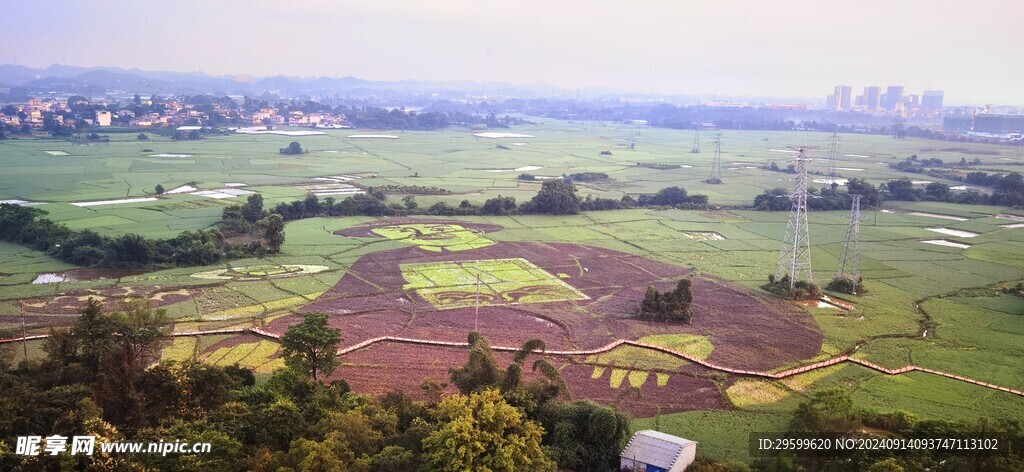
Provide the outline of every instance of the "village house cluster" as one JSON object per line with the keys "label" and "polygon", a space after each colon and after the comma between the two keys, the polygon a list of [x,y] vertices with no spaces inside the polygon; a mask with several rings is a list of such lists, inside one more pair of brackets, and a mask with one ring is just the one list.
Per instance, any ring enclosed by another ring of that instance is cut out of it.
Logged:
{"label": "village house cluster", "polygon": [[32,98],[25,103],[4,105],[0,110],[0,124],[21,129],[39,129],[48,130],[56,126],[71,128],[83,125],[99,127],[142,127],[249,125],[285,125],[324,128],[347,128],[352,126],[344,114],[282,109],[274,106],[246,107],[247,101],[244,97],[227,97],[202,101],[198,103],[185,97],[157,98],[142,99],[137,96],[125,103],[103,100],[91,101],[81,96],[73,96],[66,98]]}

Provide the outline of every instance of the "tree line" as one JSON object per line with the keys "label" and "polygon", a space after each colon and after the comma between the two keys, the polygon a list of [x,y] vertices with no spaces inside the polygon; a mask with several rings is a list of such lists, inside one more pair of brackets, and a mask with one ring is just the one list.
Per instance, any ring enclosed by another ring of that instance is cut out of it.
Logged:
{"label": "tree line", "polygon": [[277,252],[283,240],[283,222],[277,222],[281,217],[271,218],[257,225],[261,230],[258,237],[247,243],[230,243],[219,229],[184,231],[174,238],[152,239],[132,233],[115,236],[102,235],[90,230],[75,231],[45,218],[46,212],[41,209],[10,204],[0,204],[0,240],[20,244],[45,253],[62,261],[81,266],[120,269],[142,269],[210,265],[223,260],[257,256]]}
{"label": "tree line", "polygon": [[[351,216],[390,216],[423,215],[449,216],[535,214],[569,215],[578,214],[582,211],[596,211],[638,208],[669,207],[691,209],[703,209],[708,207],[708,198],[704,195],[690,194],[684,189],[676,186],[663,189],[654,194],[635,197],[629,195],[616,199],[588,196],[580,198],[574,184],[568,180],[558,178],[545,180],[537,194],[530,200],[520,203],[513,197],[498,196],[487,200],[480,206],[464,199],[458,206],[443,201],[421,208],[413,195],[404,196],[402,203],[389,202],[384,191],[388,187],[369,187],[365,194],[357,194],[340,200],[330,197],[320,200],[316,195],[309,195],[304,199],[275,205],[271,212],[282,216],[285,221],[316,217]],[[221,228],[236,227],[244,228],[240,214],[242,207],[237,205],[225,208]],[[441,189],[430,189],[432,194]]]}
{"label": "tree line", "polygon": [[[1017,207],[1024,206],[1024,177],[1017,173],[1012,173],[1005,175],[976,172],[967,175],[966,181],[979,185],[989,184],[992,188],[992,194],[985,194],[972,190],[954,192],[947,183],[931,182],[923,187],[916,185],[908,178],[894,179],[877,187],[859,178],[850,179],[844,186],[835,184],[816,188],[808,187],[808,210],[814,211],[845,210],[850,208],[851,200],[850,195],[862,195],[862,208],[876,208],[886,200],[903,201],[932,201],[952,203]],[[792,203],[790,196],[791,191],[783,188],[773,188],[764,192],[754,198],[753,209],[764,211],[787,211],[791,209]]]}

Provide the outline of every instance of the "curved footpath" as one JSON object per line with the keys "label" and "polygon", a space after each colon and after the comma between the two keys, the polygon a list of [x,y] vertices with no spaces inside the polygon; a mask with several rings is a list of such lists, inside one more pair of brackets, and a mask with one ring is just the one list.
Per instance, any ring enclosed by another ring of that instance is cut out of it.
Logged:
{"label": "curved footpath", "polygon": [[[880,365],[846,355],[834,357],[818,362],[778,372],[756,371],[737,369],[718,365],[669,348],[625,339],[620,339],[598,348],[589,350],[543,350],[535,352],[550,355],[590,355],[603,353],[624,345],[639,347],[660,351],[686,360],[712,370],[738,375],[777,380],[846,362],[857,364],[888,375],[897,375],[914,371],[927,373],[997,390],[1024,397],[1024,391],[1009,388],[945,372],[912,365],[908,365],[897,369],[889,369]],[[469,347],[468,342],[452,342],[389,336],[382,336],[364,341],[337,351],[337,356],[342,356],[378,343],[387,342],[395,342],[428,346]],[[280,340],[281,335],[253,327],[170,333],[167,337],[177,337],[222,334],[237,334],[248,333],[275,340]],[[47,338],[46,334],[0,340],[0,344],[5,344]],[[498,346],[491,346],[492,351],[518,352],[518,347]]]}

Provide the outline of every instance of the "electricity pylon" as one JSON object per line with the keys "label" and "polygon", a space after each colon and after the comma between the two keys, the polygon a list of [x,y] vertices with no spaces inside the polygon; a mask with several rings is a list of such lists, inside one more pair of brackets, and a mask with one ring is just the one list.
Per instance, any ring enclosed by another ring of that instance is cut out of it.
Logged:
{"label": "electricity pylon", "polygon": [[693,145],[691,153],[700,153],[700,131],[701,123],[699,122],[695,124],[694,131],[695,131]]}
{"label": "electricity pylon", "polygon": [[813,279],[811,266],[809,229],[807,215],[807,194],[808,176],[806,166],[810,159],[805,156],[805,150],[800,147],[798,157],[795,158],[797,175],[795,185],[790,197],[792,203],[790,216],[779,257],[775,274],[775,280],[780,281],[783,275],[789,275],[791,289],[800,278],[801,274],[806,274],[805,280],[809,282]]}
{"label": "electricity pylon", "polygon": [[704,181],[705,183],[712,184],[722,184],[721,177],[721,133],[715,138],[715,149],[711,173],[710,177]]}
{"label": "electricity pylon", "polygon": [[830,185],[837,182],[836,163],[838,148],[838,132],[834,131],[831,139],[826,171],[828,184]]}
{"label": "electricity pylon", "polygon": [[851,195],[852,199],[851,211],[849,216],[850,220],[839,261],[839,266],[834,278],[849,278],[856,281],[860,274],[859,224],[861,220],[860,209],[860,205],[861,195]]}

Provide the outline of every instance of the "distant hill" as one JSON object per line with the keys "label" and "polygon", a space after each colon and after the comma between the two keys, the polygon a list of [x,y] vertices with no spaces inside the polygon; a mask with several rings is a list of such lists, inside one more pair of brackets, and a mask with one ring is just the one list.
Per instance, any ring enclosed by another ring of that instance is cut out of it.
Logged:
{"label": "distant hill", "polygon": [[96,93],[117,92],[148,94],[178,94],[182,93],[243,94],[255,95],[270,92],[286,96],[368,96],[388,93],[419,94],[456,91],[469,94],[507,94],[525,97],[558,95],[564,93],[562,89],[546,84],[519,85],[506,83],[481,83],[470,81],[373,81],[351,77],[300,77],[288,76],[256,77],[246,81],[240,81],[231,76],[214,76],[199,72],[148,71],[113,67],[83,67],[54,64],[46,68],[34,68],[8,64],[0,66],[0,83],[6,84],[22,94],[40,94],[52,92]]}

